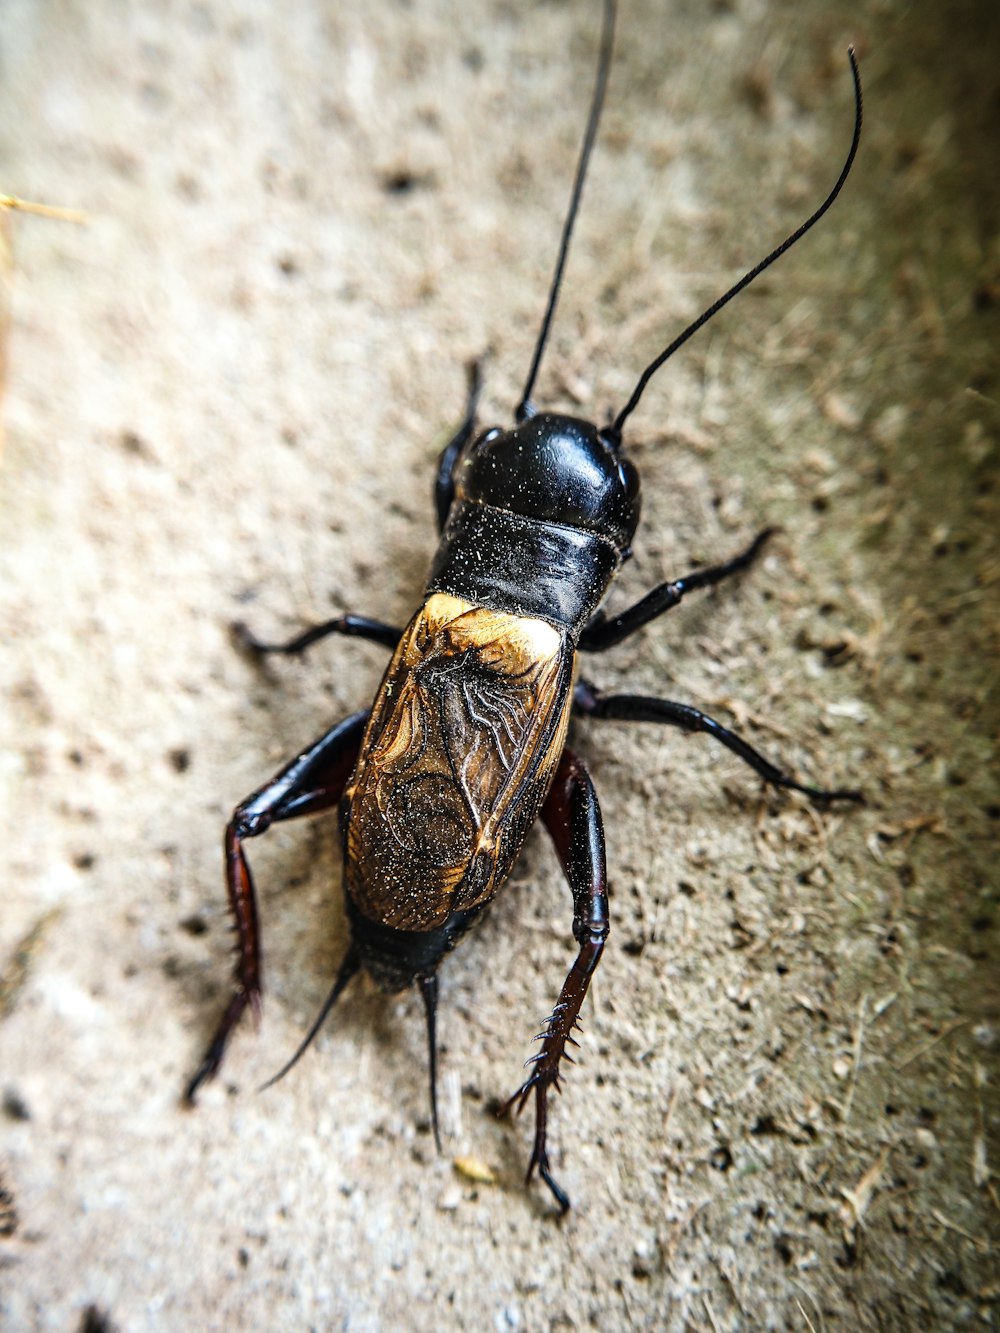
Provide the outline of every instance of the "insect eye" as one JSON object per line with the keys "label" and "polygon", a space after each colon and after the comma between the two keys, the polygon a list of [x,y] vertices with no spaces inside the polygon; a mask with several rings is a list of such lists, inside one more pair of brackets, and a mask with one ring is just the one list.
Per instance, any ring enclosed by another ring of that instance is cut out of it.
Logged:
{"label": "insect eye", "polygon": [[619,479],[629,499],[635,498],[639,494],[640,484],[638,471],[628,459],[620,459],[618,466],[618,473]]}
{"label": "insect eye", "polygon": [[502,434],[500,427],[494,427],[488,429],[474,441],[471,447],[471,452],[475,453]]}

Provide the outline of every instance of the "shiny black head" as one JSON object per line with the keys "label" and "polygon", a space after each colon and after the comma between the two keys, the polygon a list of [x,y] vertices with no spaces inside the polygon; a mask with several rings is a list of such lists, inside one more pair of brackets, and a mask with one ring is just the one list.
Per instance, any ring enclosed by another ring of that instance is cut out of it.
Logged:
{"label": "shiny black head", "polygon": [[613,435],[580,418],[540,412],[508,430],[490,429],[477,438],[458,459],[453,476],[456,499],[493,506],[520,515],[595,533],[612,541],[623,555],[629,548],[640,517],[640,485],[637,471],[615,444]]}

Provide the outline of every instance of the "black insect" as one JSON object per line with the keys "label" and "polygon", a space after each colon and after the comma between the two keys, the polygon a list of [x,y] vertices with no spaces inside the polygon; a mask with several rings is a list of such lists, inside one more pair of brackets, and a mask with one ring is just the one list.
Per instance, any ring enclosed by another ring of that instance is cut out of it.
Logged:
{"label": "black insect", "polygon": [[644,371],[628,401],[608,426],[537,410],[530,399],[554,311],[611,62],[615,4],[606,0],[598,74],[548,302],[514,428],[475,431],[480,368],[471,370],[465,419],[441,456],[434,489],[441,537],[422,604],[405,630],[358,616],[337,617],[282,644],[262,644],[243,629],[243,641],[254,653],[300,653],[328,634],[354,635],[382,644],[394,653],[371,708],[336,725],[236,809],[225,833],[226,883],[239,938],[236,990],[186,1094],[189,1101],[220,1066],[229,1036],[246,1008],[261,1008],[261,962],[256,900],[243,844],[277,822],[339,807],[350,943],[329,997],[286,1071],[305,1050],[350,979],[363,967],[387,993],[418,983],[427,1012],[433,1127],[437,1139],[435,1020],[438,966],[506,882],[528,830],[539,814],[551,836],[574,898],[573,934],[580,949],[545,1027],[528,1077],[506,1106],[535,1097],[535,1132],[528,1179],[536,1168],[563,1210],[570,1201],[551,1173],[546,1136],[547,1102],[609,931],[605,849],[599,804],[586,766],[565,744],[570,715],[663,724],[712,736],[772,785],[798,790],[817,802],[861,799],[856,791],[819,789],[800,783],[718,722],[687,704],[629,694],[604,694],[577,673],[578,654],[608,650],[675,606],[692,590],[712,586],[753,564],[771,533],[765,530],[737,557],[660,585],[619,615],[600,609],[605,593],[630,552],[640,513],[640,479],[623,446],[622,431],[652,375],[679,346],[815,224],[839,194],[856,155],[861,127],[861,90],[856,61],[850,52],[856,106],[853,142],[839,178],[824,202],[802,225],[668,346]]}

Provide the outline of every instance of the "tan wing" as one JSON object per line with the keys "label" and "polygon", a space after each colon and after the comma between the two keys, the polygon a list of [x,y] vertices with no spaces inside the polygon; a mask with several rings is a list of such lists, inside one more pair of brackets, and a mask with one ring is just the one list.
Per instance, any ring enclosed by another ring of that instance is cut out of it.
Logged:
{"label": "tan wing", "polygon": [[362,915],[398,929],[425,931],[442,925],[451,912],[486,902],[502,884],[544,799],[564,741],[571,699],[572,651],[561,633],[543,621],[487,610],[446,594],[433,593],[408,627],[382,681],[347,793],[346,868],[348,891]]}

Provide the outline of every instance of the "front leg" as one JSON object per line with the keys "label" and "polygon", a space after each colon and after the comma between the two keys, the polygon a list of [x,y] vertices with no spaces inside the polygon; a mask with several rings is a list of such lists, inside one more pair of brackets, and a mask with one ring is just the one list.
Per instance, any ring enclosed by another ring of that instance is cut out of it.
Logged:
{"label": "front leg", "polygon": [[477,408],[482,386],[482,365],[480,360],[475,360],[467,366],[467,396],[464,419],[440,455],[435,482],[434,495],[439,531],[444,529],[454,494],[453,470],[458,457],[472,436],[475,429]]}
{"label": "front leg", "polygon": [[576,1045],[572,1032],[610,929],[608,904],[605,844],[600,809],[590,776],[581,760],[568,749],[564,751],[541,814],[571,888],[574,902],[573,933],[580,949],[540,1039],[543,1049],[529,1060],[533,1072],[503,1108],[504,1114],[516,1103],[519,1113],[533,1091],[535,1095],[535,1140],[527,1174],[529,1181],[536,1167],[564,1213],[570,1206],[570,1199],[551,1174],[547,1148],[547,1097],[550,1088],[559,1089],[560,1066],[567,1042]]}
{"label": "front leg", "polygon": [[771,528],[762,531],[745,551],[723,564],[696,570],[677,580],[664,582],[653,589],[635,604],[614,617],[609,617],[600,609],[582,630],[578,646],[581,651],[601,652],[616,645],[641,629],[653,620],[679,604],[685,595],[695,589],[714,586],[752,564],[758,557],[775,529]]}
{"label": "front leg", "polygon": [[263,834],[273,823],[335,808],[339,803],[358,754],[368,714],[360,711],[338,724],[237,807],[225,831],[225,863],[228,898],[237,933],[237,961],[234,979],[236,988],[202,1060],[186,1089],[185,1100],[191,1105],[201,1084],[215,1075],[220,1068],[231,1033],[248,1006],[259,1017],[262,991],[260,944],[255,888],[243,847],[244,840]]}

